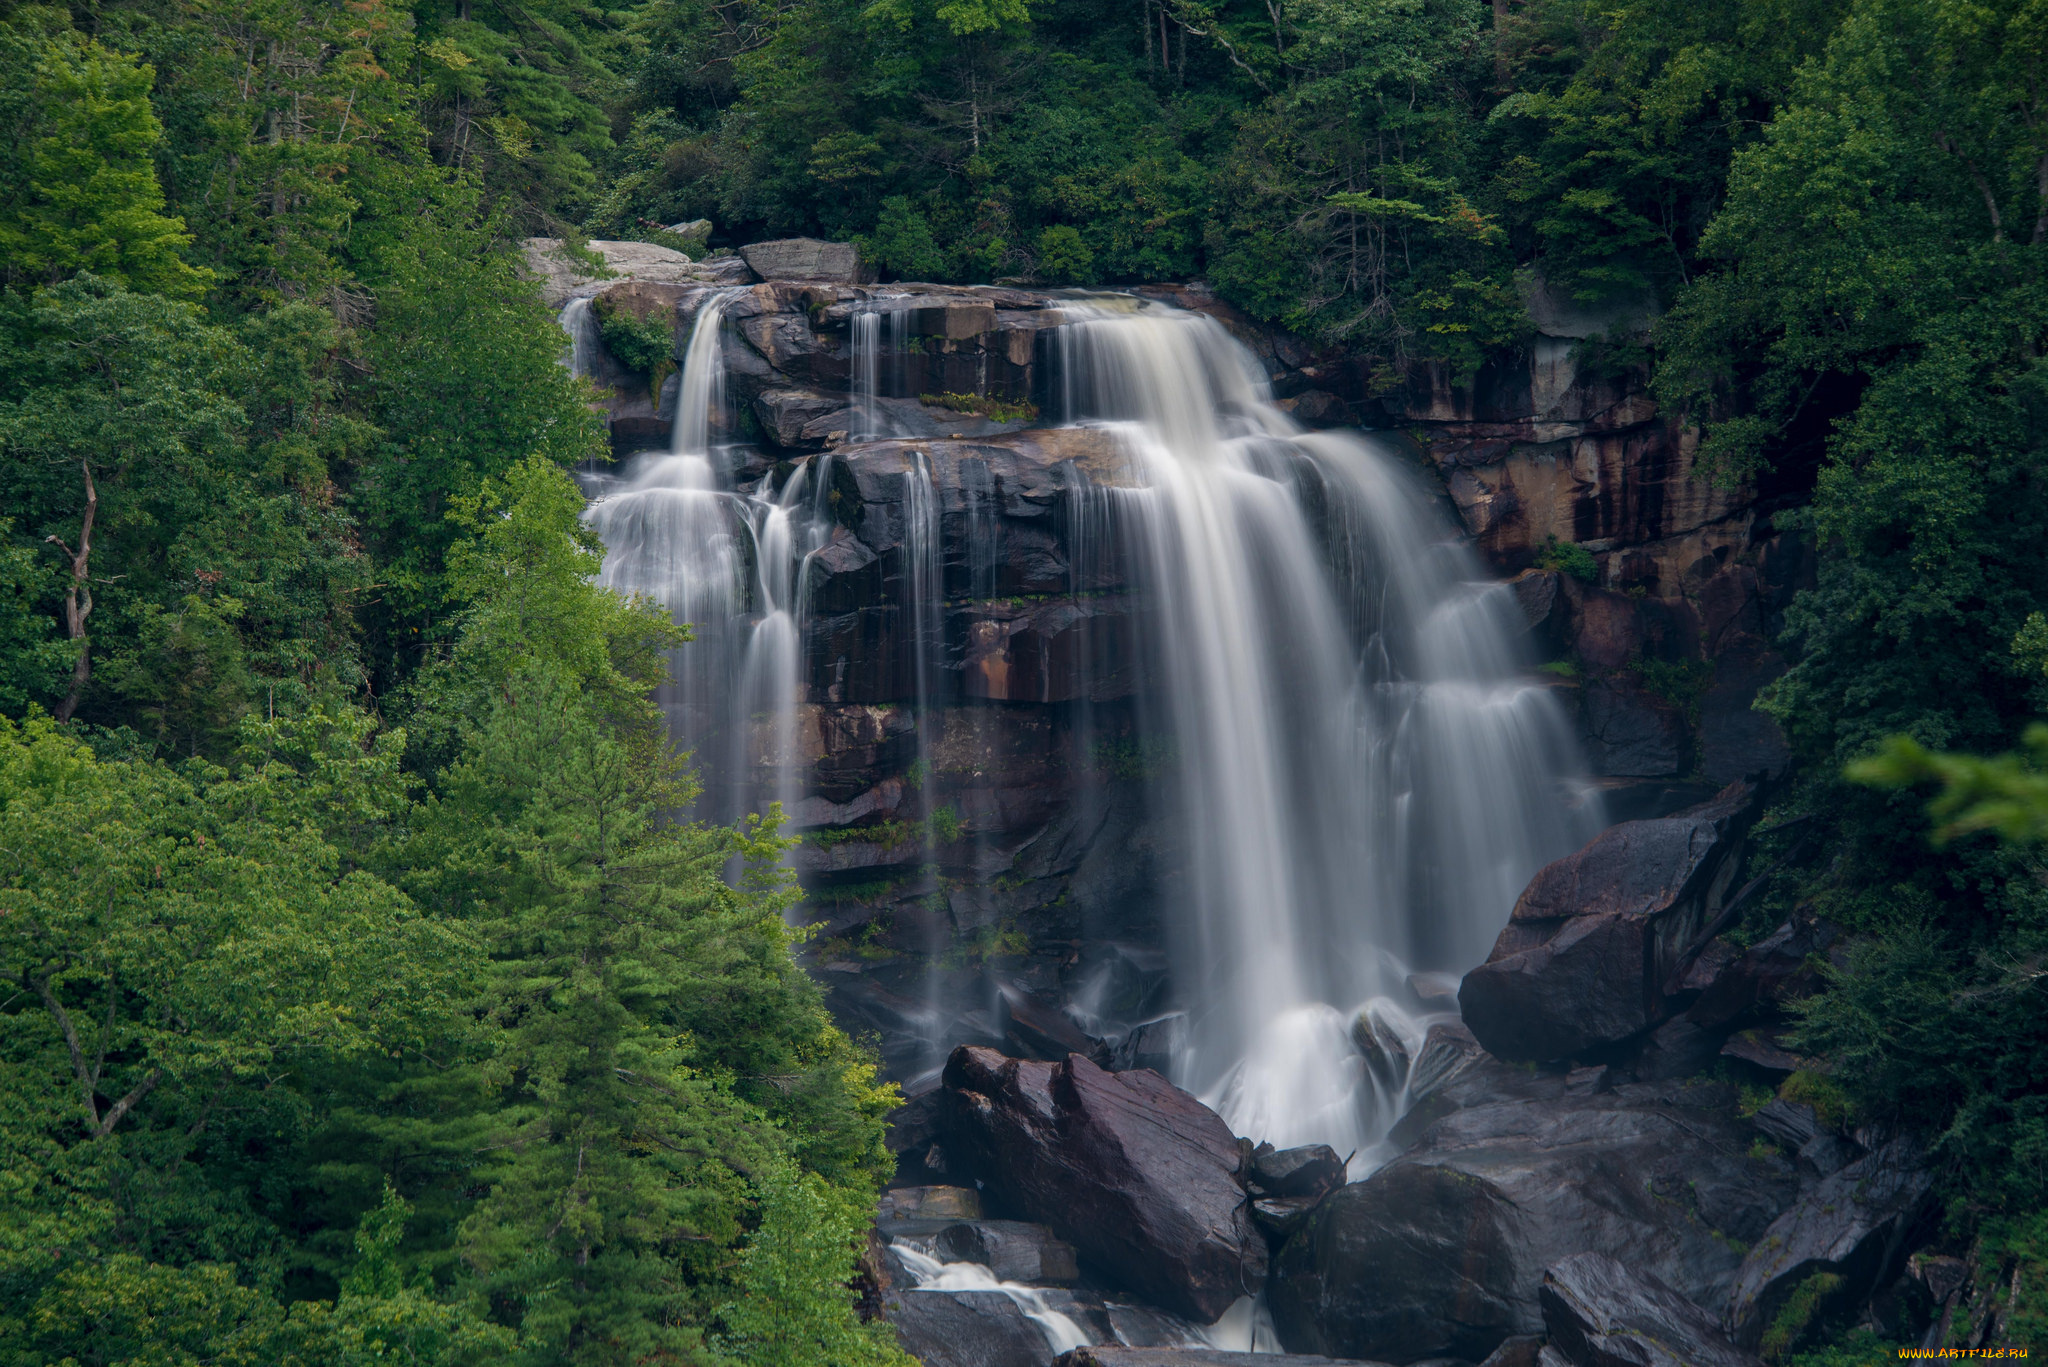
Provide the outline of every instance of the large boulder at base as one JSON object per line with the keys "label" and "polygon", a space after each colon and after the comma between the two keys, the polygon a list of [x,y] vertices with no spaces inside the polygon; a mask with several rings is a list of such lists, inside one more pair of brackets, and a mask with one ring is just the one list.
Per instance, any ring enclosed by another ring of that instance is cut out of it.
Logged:
{"label": "large boulder at base", "polygon": [[1757,1347],[1792,1299],[1814,1278],[1825,1278],[1807,1293],[1802,1322],[1783,1329],[1794,1338],[1807,1327],[1823,1323],[1860,1302],[1900,1273],[1916,1239],[1925,1235],[1932,1181],[1919,1147],[1910,1138],[1898,1138],[1822,1179],[1776,1220],[1754,1244],[1738,1273],[1729,1303],[1728,1322],[1739,1344]]}
{"label": "large boulder at base", "polygon": [[1166,1310],[1208,1323],[1262,1283],[1266,1268],[1266,1241],[1251,1221],[1241,1168],[1244,1152],[1226,1124],[1194,1098],[1146,1069],[1110,1074],[1077,1053],[1058,1063],[1013,1059],[985,1048],[961,1047],[950,1056],[943,1075],[948,1153],[965,1159],[1003,1213],[1048,1225],[1098,1269]]}
{"label": "large boulder at base", "polygon": [[1759,1359],[1729,1343],[1713,1316],[1651,1275],[1636,1273],[1605,1253],[1586,1252],[1564,1259],[1546,1272],[1538,1294],[1551,1344],[1575,1367],[1762,1367]]}
{"label": "large boulder at base", "polygon": [[1670,818],[1622,823],[1608,829],[1582,849],[1539,870],[1521,896],[1488,961],[1465,977],[1459,995],[1464,1022],[1490,1053],[1512,1060],[1558,1060],[1619,1043],[1655,1026],[1669,1013],[1664,987],[1692,950],[1738,869],[1736,851],[1759,806],[1757,790],[1738,782],[1709,802]]}
{"label": "large boulder at base", "polygon": [[[1724,1306],[1742,1260],[1735,1247],[1759,1238],[1797,1195],[1795,1165],[1775,1152],[1752,1152],[1752,1131],[1735,1117],[1733,1088],[1723,1084],[1623,1084],[1606,1091],[1575,1090],[1564,1076],[1535,1076],[1493,1061],[1474,1068],[1434,1097],[1431,1110],[1466,1103],[1431,1122],[1408,1152],[1370,1177],[1328,1195],[1277,1255],[1267,1294],[1282,1343],[1289,1350],[1408,1363],[1444,1356],[1480,1363],[1508,1337],[1542,1332],[1538,1291],[1545,1269],[1575,1253],[1596,1248],[1656,1277],[1700,1305]],[[1509,1099],[1485,1100],[1496,1087]]]}
{"label": "large boulder at base", "polygon": [[755,243],[738,249],[748,265],[763,280],[853,284],[861,280],[862,268],[858,250],[852,244],[831,242],[807,238],[791,238]]}

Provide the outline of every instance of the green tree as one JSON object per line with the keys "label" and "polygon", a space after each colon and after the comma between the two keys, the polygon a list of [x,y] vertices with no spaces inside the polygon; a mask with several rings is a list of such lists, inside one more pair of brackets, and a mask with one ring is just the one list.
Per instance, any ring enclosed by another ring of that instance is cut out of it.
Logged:
{"label": "green tree", "polygon": [[29,146],[25,168],[29,193],[18,198],[0,228],[0,248],[11,276],[53,282],[85,270],[141,289],[187,295],[202,289],[210,277],[186,263],[179,253],[191,240],[180,219],[163,215],[165,200],[151,156],[163,132],[148,98],[154,69],[88,40],[67,34],[43,45],[34,73],[35,100],[45,127]]}

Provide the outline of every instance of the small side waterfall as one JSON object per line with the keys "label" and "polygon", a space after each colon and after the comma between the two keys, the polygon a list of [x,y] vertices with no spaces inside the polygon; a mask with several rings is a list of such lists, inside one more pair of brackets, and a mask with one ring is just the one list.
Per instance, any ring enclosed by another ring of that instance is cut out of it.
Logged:
{"label": "small side waterfall", "polygon": [[700,307],[684,358],[670,452],[637,456],[621,477],[598,479],[587,519],[609,548],[600,582],[622,591],[649,595],[693,628],[694,641],[672,653],[670,679],[658,695],[677,746],[690,752],[704,791],[698,810],[711,819],[728,822],[798,796],[796,538],[790,506],[771,495],[745,496],[733,490],[718,440],[729,430],[723,349],[724,311],[730,293],[719,293]]}
{"label": "small side waterfall", "polygon": [[575,377],[586,377],[594,374],[596,358],[601,347],[597,321],[592,310],[592,299],[586,296],[572,298],[565,303],[558,316],[559,325],[569,338],[569,346],[562,362]]}

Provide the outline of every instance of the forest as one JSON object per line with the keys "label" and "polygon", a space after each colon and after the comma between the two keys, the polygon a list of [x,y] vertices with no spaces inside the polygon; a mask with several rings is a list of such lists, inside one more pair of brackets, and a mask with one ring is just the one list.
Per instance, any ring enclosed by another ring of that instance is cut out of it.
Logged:
{"label": "forest", "polygon": [[[1635,301],[1658,316],[1647,342],[1612,347],[1698,435],[1701,478],[1791,491],[1778,518],[1817,549],[1778,646],[1791,665],[1761,697],[1795,759],[1762,841],[1771,876],[1735,934],[1757,939],[1800,905],[1857,932],[1853,955],[1802,1008],[1801,1046],[1827,1062],[1827,1103],[1928,1136],[1946,1239],[1998,1249],[2036,1286],[2048,1271],[2048,0],[617,0],[9,0],[0,13],[0,999],[0,1364],[690,1363],[830,1367],[911,1362],[862,1307],[854,1265],[893,1163],[883,1125],[902,1097],[799,964],[798,888],[778,819],[679,822],[697,780],[667,742],[655,692],[690,627],[595,583],[602,554],[571,471],[612,453],[555,319],[519,268],[522,239],[639,240],[704,252],[797,235],[853,242],[886,280],[1111,288],[1200,278],[1247,317],[1361,359],[1385,387],[1417,361],[1463,376],[1527,340],[1530,273],[1589,306]],[[2038,1299],[2011,1341],[2048,1327]]]}

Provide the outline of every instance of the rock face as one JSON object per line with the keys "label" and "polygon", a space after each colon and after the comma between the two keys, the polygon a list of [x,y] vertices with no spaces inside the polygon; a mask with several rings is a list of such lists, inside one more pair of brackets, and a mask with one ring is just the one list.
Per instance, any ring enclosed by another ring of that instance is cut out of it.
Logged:
{"label": "rock face", "polygon": [[1709,803],[1669,818],[1621,823],[1602,833],[1584,848],[1540,870],[1522,894],[1488,961],[1465,978],[1458,995],[1466,1023],[1481,1043],[1499,1058],[1526,1060],[1566,1059],[1632,1039],[1672,1014],[1668,985],[1700,940],[1738,870],[1741,841],[1760,803],[1749,785],[1734,784]]}
{"label": "rock face", "polygon": [[1267,1293],[1283,1343],[1288,1349],[1405,1363],[1446,1356],[1478,1363],[1509,1337],[1543,1330],[1538,1294],[1544,1270],[1574,1254],[1596,1249],[1656,1278],[1701,1306],[1725,1306],[1743,1261],[1734,1246],[1759,1239],[1795,1198],[1799,1181],[1793,1163],[1774,1153],[1751,1155],[1751,1133],[1734,1117],[1733,1088],[1718,1084],[1666,1085],[1621,1084],[1605,1091],[1574,1091],[1565,1076],[1524,1073],[1497,1063],[1480,1063],[1437,1094],[1449,1105],[1472,1102],[1426,1123],[1408,1151],[1374,1175],[1329,1195],[1279,1252]]}
{"label": "rock face", "polygon": [[1044,1367],[1051,1354],[1043,1331],[1008,1294],[991,1290],[939,1291],[894,1287],[882,1297],[881,1312],[894,1329],[900,1346],[927,1367]]}
{"label": "rock face", "polygon": [[863,277],[859,252],[853,245],[806,238],[793,238],[756,243],[741,248],[740,253],[752,270],[763,279],[850,284],[859,282]]}
{"label": "rock face", "polygon": [[1634,1272],[1609,1256],[1591,1251],[1566,1258],[1545,1272],[1539,1294],[1550,1343],[1575,1367],[1761,1367],[1761,1360],[1726,1341],[1714,1317],[1654,1277]]}
{"label": "rock face", "polygon": [[1755,1348],[1804,1287],[1812,1298],[1798,1324],[1783,1327],[1795,1347],[1798,1334],[1861,1302],[1898,1275],[1928,1214],[1932,1180],[1916,1143],[1899,1138],[1824,1178],[1767,1229],[1742,1264],[1731,1297],[1729,1320],[1739,1342]]}
{"label": "rock face", "polygon": [[1382,1367],[1378,1364],[1357,1364],[1313,1356],[1242,1353],[1204,1349],[1162,1348],[1084,1347],[1068,1351],[1056,1360],[1056,1367]]}
{"label": "rock face", "polygon": [[[589,251],[601,258],[613,276],[643,282],[679,285],[725,285],[743,283],[749,276],[741,262],[697,262],[685,254],[666,247],[640,242],[593,240],[585,244]],[[527,273],[540,282],[543,301],[548,307],[558,309],[576,294],[590,292],[604,284],[607,277],[587,274],[585,265],[567,256],[562,238],[526,238],[522,253]],[[741,279],[735,279],[734,265],[741,267]]]}
{"label": "rock face", "polygon": [[1110,1074],[1077,1054],[1055,1063],[1007,1058],[991,1050],[962,1047],[949,1058],[944,1074],[949,1152],[961,1152],[1002,1210],[1051,1227],[1078,1250],[1083,1260],[1164,1309],[1208,1323],[1256,1289],[1265,1275],[1265,1240],[1251,1223],[1242,1181],[1240,1145],[1220,1120],[1193,1098],[1147,1070]]}

